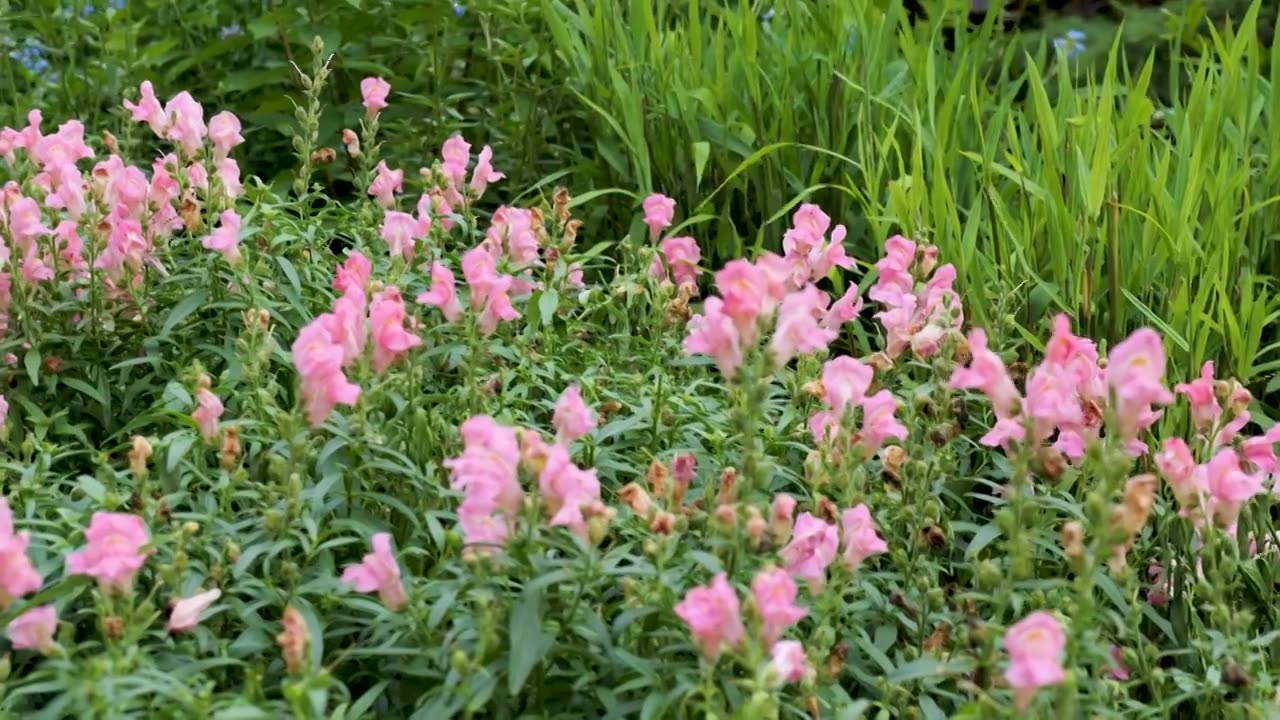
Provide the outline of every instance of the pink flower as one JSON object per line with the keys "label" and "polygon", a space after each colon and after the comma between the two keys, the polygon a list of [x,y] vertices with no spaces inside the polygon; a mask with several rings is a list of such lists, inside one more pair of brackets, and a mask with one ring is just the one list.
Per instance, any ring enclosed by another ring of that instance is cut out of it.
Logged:
{"label": "pink flower", "polygon": [[709,297],[704,304],[702,313],[694,315],[689,322],[689,333],[684,342],[685,353],[692,355],[700,354],[711,356],[715,361],[721,373],[728,379],[732,379],[743,360],[743,354],[739,330],[733,319],[723,312],[724,304],[720,297]]}
{"label": "pink flower", "polygon": [[496,258],[500,256],[504,250],[512,262],[518,265],[525,265],[537,262],[539,249],[539,241],[533,213],[527,209],[502,206],[494,213],[490,227],[486,233],[486,242],[489,246],[490,254]]}
{"label": "pink flower", "polygon": [[380,206],[387,208],[393,208],[395,203],[394,194],[403,190],[404,170],[391,170],[384,161],[380,161],[375,169],[375,176],[367,191],[369,195],[375,197]]}
{"label": "pink flower", "polygon": [[376,116],[383,108],[387,107],[387,98],[391,88],[388,82],[379,77],[366,77],[361,81],[360,86],[362,97],[362,103],[366,109],[369,118]]}
{"label": "pink flower", "polygon": [[1115,409],[1123,438],[1131,440],[1136,438],[1137,433],[1153,424],[1159,417],[1159,412],[1152,412],[1151,405],[1168,405],[1174,397],[1162,384],[1165,365],[1164,347],[1160,336],[1148,327],[1136,331],[1109,351],[1106,377],[1116,399]]}
{"label": "pink flower", "polygon": [[387,211],[381,227],[380,236],[387,245],[391,258],[401,257],[406,261],[412,260],[415,247],[415,238],[422,234],[422,229],[417,219],[411,214],[398,211]]}
{"label": "pink flower", "polygon": [[102,512],[95,512],[85,533],[87,543],[85,547],[68,555],[66,559],[67,571],[72,574],[91,576],[96,579],[104,592],[117,592],[127,595],[130,591],[133,577],[141,568],[151,551],[143,549],[150,540],[143,518],[133,514]]}
{"label": "pink flower", "polygon": [[25,611],[10,622],[5,629],[5,634],[15,650],[34,650],[44,655],[51,655],[56,648],[54,637],[57,627],[57,619],[56,610],[53,605],[48,604]]}
{"label": "pink flower", "polygon": [[492,165],[492,150],[489,145],[485,145],[479,154],[476,165],[473,170],[469,186],[474,198],[478,199],[484,194],[488,184],[506,178],[503,173],[495,171]]}
{"label": "pink flower", "polygon": [[745,631],[740,614],[740,604],[734,589],[728,584],[726,573],[720,573],[706,586],[697,587],[689,591],[681,602],[675,606],[675,614],[688,625],[694,640],[708,659],[715,660],[723,649],[734,649],[742,642]]}
{"label": "pink flower", "polygon": [[213,145],[215,158],[225,158],[233,148],[244,142],[244,137],[240,134],[241,124],[235,114],[229,111],[224,111],[215,115],[210,119],[208,129],[210,139]]}
{"label": "pink flower", "polygon": [[218,436],[218,421],[224,410],[223,404],[217,396],[204,387],[198,389],[196,395],[197,407],[192,416],[195,421],[203,439],[207,442],[213,441]]}
{"label": "pink flower", "polygon": [[1112,660],[1112,667],[1108,668],[1104,674],[1104,677],[1122,682],[1128,681],[1130,677],[1130,670],[1124,661],[1122,649],[1117,645],[1113,644],[1110,649],[1110,653]]}
{"label": "pink flower", "polygon": [[674,200],[664,195],[657,193],[653,193],[645,198],[642,204],[645,215],[644,222],[650,229],[651,239],[656,240],[663,230],[671,226],[676,205]]}
{"label": "pink flower", "polygon": [[555,406],[553,416],[553,424],[557,431],[557,437],[560,442],[571,442],[587,434],[596,427],[596,419],[583,401],[579,386],[575,384],[570,386],[562,393]]}
{"label": "pink flower", "polygon": [[867,457],[874,455],[888,438],[894,438],[900,441],[906,441],[908,430],[895,418],[896,400],[890,391],[885,389],[863,400],[862,405],[863,410],[862,427],[860,433],[860,442]]}
{"label": "pink flower", "polygon": [[695,454],[690,453],[677,454],[672,460],[671,467],[673,481],[677,484],[684,484],[686,486],[694,480],[696,476],[696,466],[697,462]]}
{"label": "pink flower", "polygon": [[407,601],[399,567],[391,549],[391,535],[385,532],[373,534],[372,539],[373,552],[364,556],[361,563],[347,567],[342,576],[343,582],[354,586],[356,591],[366,593],[377,591],[383,603],[389,610],[396,612],[403,608]]}
{"label": "pink flower", "polygon": [[793,640],[786,640],[778,643],[772,647],[769,666],[779,685],[811,680],[815,677],[815,672],[809,662],[802,644]]}
{"label": "pink flower", "polygon": [[856,319],[864,305],[857,284],[851,284],[844,295],[833,304],[821,321],[823,327],[834,330]]}
{"label": "pink flower", "polygon": [[778,311],[777,326],[770,343],[775,367],[782,368],[797,354],[806,354],[825,350],[837,335],[836,331],[822,327],[818,321],[823,315],[829,300],[828,295],[813,285],[808,285],[802,289],[789,294],[783,299]]}
{"label": "pink flower", "polygon": [[460,135],[453,135],[445,141],[442,148],[441,157],[441,169],[448,180],[448,189],[452,204],[460,204],[462,200],[460,192],[465,180],[466,169],[470,161],[470,153],[471,145]]}
{"label": "pink flower", "polygon": [[6,498],[0,497],[0,609],[8,609],[15,600],[39,589],[42,583],[41,577],[32,564],[27,554],[29,535],[25,532],[14,533],[12,513]]}
{"label": "pink flower", "polygon": [[498,424],[489,416],[477,415],[464,422],[461,427],[464,449],[460,456],[445,460],[444,465],[450,472],[452,489],[464,493],[464,498],[458,511],[464,542],[468,545],[502,546],[523,504],[524,495],[518,479],[520,448],[515,430]]}
{"label": "pink flower", "polygon": [[582,470],[571,462],[567,450],[561,445],[553,445],[548,448],[545,466],[539,475],[539,490],[552,516],[549,522],[553,526],[564,526],[585,540],[588,536],[587,518],[582,511],[600,501],[600,487],[595,470]]}
{"label": "pink flower", "polygon": [[1225,448],[1218,451],[1210,461],[1203,467],[1205,474],[1204,482],[1209,494],[1209,501],[1213,511],[1213,516],[1221,528],[1233,529],[1243,505],[1254,496],[1264,492],[1262,475],[1255,473],[1247,473],[1241,467],[1235,449]]}
{"label": "pink flower", "polygon": [[1065,672],[1060,661],[1066,647],[1066,637],[1058,621],[1045,611],[1036,611],[1012,626],[1005,633],[1003,644],[1010,657],[1010,663],[1004,675],[1006,682],[1015,692],[1015,702],[1019,710],[1025,710],[1029,705],[1036,691],[1043,687],[1059,684],[1065,679]]}
{"label": "pink flower", "polygon": [[352,290],[358,290],[362,296],[368,284],[372,271],[371,261],[359,251],[352,251],[347,260],[337,268],[332,286],[341,293],[346,294]]}
{"label": "pink flower", "polygon": [[1020,400],[1020,396],[1001,359],[988,348],[985,332],[981,329],[975,328],[969,332],[968,345],[971,358],[968,368],[956,368],[948,384],[953,389],[967,389],[978,390],[988,397],[998,417],[1011,418],[1016,414]]}
{"label": "pink flower", "polygon": [[897,305],[902,296],[912,294],[914,282],[910,271],[916,254],[916,244],[900,235],[887,239],[885,246],[885,254],[876,264],[878,274],[877,281],[869,291],[868,297],[873,301],[888,305]]}
{"label": "pink flower", "polygon": [[169,124],[169,119],[164,109],[154,93],[153,84],[149,81],[143,81],[140,86],[140,98],[138,102],[134,103],[127,99],[123,101],[123,107],[131,112],[131,119],[135,122],[146,122],[158,137],[162,137],[166,134]]}
{"label": "pink flower", "polygon": [[865,559],[870,556],[887,552],[889,547],[878,534],[874,521],[866,504],[860,504],[843,512],[842,517],[844,540],[843,558],[846,566],[853,570],[857,570]]}
{"label": "pink flower", "polygon": [[241,257],[238,245],[241,226],[241,218],[234,210],[229,209],[220,213],[219,222],[219,227],[202,240],[202,245],[207,249],[219,252],[232,265],[238,263]]}
{"label": "pink flower", "polygon": [[302,328],[291,349],[295,365],[301,377],[302,393],[308,419],[313,427],[319,426],[329,415],[337,404],[354,406],[360,396],[360,387],[348,381],[343,371],[346,354],[343,345],[335,341],[329,329],[330,320],[323,315]]}
{"label": "pink flower", "polygon": [[1156,454],[1155,461],[1160,473],[1168,483],[1182,509],[1189,509],[1197,506],[1200,494],[1208,490],[1196,485],[1196,464],[1184,439],[1175,437],[1165,440],[1161,451]]}
{"label": "pink flower", "polygon": [[473,310],[480,310],[479,328],[484,335],[489,335],[495,330],[500,321],[510,321],[521,317],[512,305],[508,292],[512,284],[512,278],[508,275],[499,275],[496,270],[496,262],[494,257],[483,244],[466,252],[462,257],[462,269],[464,277],[471,290],[470,302]]}
{"label": "pink flower", "polygon": [[243,195],[243,187],[240,181],[240,171],[237,162],[231,158],[224,158],[216,162],[216,174],[228,198],[234,199]]}
{"label": "pink flower", "polygon": [[841,356],[826,362],[823,367],[822,380],[824,395],[823,400],[839,415],[843,415],[847,410],[860,404],[871,384],[874,372],[872,368],[849,356]]}
{"label": "pink flower", "polygon": [[806,580],[812,586],[819,587],[825,583],[827,566],[836,558],[839,542],[838,529],[830,524],[805,511],[796,521],[790,542],[779,552],[787,570],[792,576]]}
{"label": "pink flower", "polygon": [[416,299],[416,303],[429,305],[439,308],[447,322],[453,323],[461,319],[462,313],[462,307],[457,297],[455,279],[450,270],[439,261],[434,261],[431,268],[432,284],[429,290],[420,294]]}
{"label": "pink flower", "polygon": [[733,320],[745,344],[754,344],[757,331],[757,318],[773,310],[772,295],[770,291],[771,280],[768,270],[740,258],[728,262],[715,276],[716,287],[722,299],[724,314]]}
{"label": "pink flower", "polygon": [[1206,361],[1202,367],[1201,374],[1198,379],[1189,383],[1176,384],[1174,390],[1179,393],[1186,395],[1190,404],[1193,422],[1198,430],[1205,432],[1220,417],[1222,409],[1216,397],[1214,385],[1214,365],[1212,361]]}
{"label": "pink flower", "polygon": [[176,142],[188,157],[195,155],[202,146],[207,132],[203,117],[203,107],[186,91],[181,91],[165,105],[164,116],[172,121],[166,134],[167,138]]}
{"label": "pink flower", "polygon": [[370,304],[369,317],[371,334],[374,345],[373,356],[373,368],[376,373],[382,373],[397,359],[411,349],[422,344],[421,338],[404,327],[406,312],[399,290],[394,286],[389,286],[374,296]]}
{"label": "pink flower", "polygon": [[221,597],[222,593],[220,589],[215,588],[198,594],[180,599],[173,606],[168,624],[168,632],[177,633],[189,631],[197,625],[201,615]]}
{"label": "pink flower", "polygon": [[[696,241],[691,237],[666,237],[660,244],[660,250],[655,255],[650,267],[650,273],[653,277],[661,279],[667,277],[667,268],[677,286],[687,283],[695,283],[699,272],[698,264],[701,258],[700,251]],[[665,258],[665,268],[663,263]]]}
{"label": "pink flower", "polygon": [[762,626],[761,633],[763,646],[772,647],[780,638],[785,629],[794,624],[807,615],[807,611],[795,605],[797,589],[789,574],[781,568],[768,568],[757,573],[751,585],[756,607],[761,616]]}

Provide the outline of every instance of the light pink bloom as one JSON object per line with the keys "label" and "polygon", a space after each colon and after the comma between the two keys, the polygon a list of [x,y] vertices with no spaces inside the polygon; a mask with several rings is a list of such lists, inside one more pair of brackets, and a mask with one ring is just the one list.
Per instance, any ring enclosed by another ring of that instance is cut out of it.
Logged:
{"label": "light pink bloom", "polygon": [[422,339],[405,328],[406,312],[399,290],[394,286],[389,286],[374,296],[370,304],[369,315],[371,336],[374,344],[373,357],[373,367],[375,372],[380,374],[399,358],[410,350],[422,344]]}
{"label": "light pink bloom", "polygon": [[822,326],[829,329],[835,330],[857,318],[863,306],[859,288],[856,284],[851,284],[843,296],[833,304],[821,321]]}
{"label": "light pink bloom", "polygon": [[197,407],[192,416],[195,421],[203,439],[207,442],[213,441],[218,436],[218,421],[224,410],[223,404],[217,396],[206,388],[199,388],[196,394]]}
{"label": "light pink bloom", "polygon": [[208,186],[208,173],[204,165],[200,162],[193,162],[187,167],[186,172],[189,184],[204,191]]}
{"label": "light pink bloom", "polygon": [[837,555],[839,542],[839,534],[836,527],[806,512],[798,518],[793,529],[791,541],[779,552],[788,572],[793,576],[805,580],[815,587],[819,587],[825,583],[827,568]]}
{"label": "light pink bloom", "polygon": [[888,552],[888,546],[878,534],[874,521],[866,504],[860,504],[852,508],[845,510],[842,515],[844,542],[843,558],[846,566],[853,570],[858,569],[867,557]]}
{"label": "light pink bloom", "polygon": [[203,117],[203,107],[186,91],[181,91],[165,105],[164,114],[171,122],[166,137],[176,142],[188,157],[194,156],[202,146],[207,132]]}
{"label": "light pink bloom", "polygon": [[400,257],[407,261],[411,261],[413,257],[415,248],[415,238],[421,234],[421,228],[417,219],[411,214],[398,211],[387,211],[381,227],[380,236],[387,245],[391,258]]}
{"label": "light pink bloom", "polygon": [[682,453],[675,456],[672,460],[671,464],[672,478],[675,483],[687,485],[695,479],[696,475],[696,466],[697,462],[695,454],[690,453]]}
{"label": "light pink bloom", "polygon": [[849,409],[861,403],[872,382],[874,373],[873,369],[850,356],[840,356],[824,363],[822,375],[822,384],[825,392],[823,399],[837,414],[842,415]]}
{"label": "light pink bloom", "polygon": [[441,168],[448,181],[448,193],[451,204],[460,204],[463,200],[460,193],[465,181],[467,167],[470,161],[470,153],[471,145],[460,135],[453,135],[445,141],[442,147],[441,156]]}
{"label": "light pink bloom", "polygon": [[68,555],[66,559],[67,571],[72,574],[90,576],[96,579],[104,593],[116,592],[127,595],[130,591],[133,577],[140,570],[151,551],[143,549],[149,541],[147,529],[142,518],[132,514],[104,512],[95,512],[85,533],[87,543],[85,547]]}
{"label": "light pink bloom", "polygon": [[14,650],[34,650],[44,655],[51,655],[57,647],[53,639],[57,629],[57,619],[56,610],[53,605],[48,604],[25,611],[10,622],[5,629],[5,635],[10,641]]}
{"label": "light pink bloom", "polygon": [[0,497],[0,609],[8,609],[13,601],[39,589],[42,583],[41,578],[28,557],[29,535],[25,531],[14,533],[13,518],[7,499]]}
{"label": "light pink bloom", "polygon": [[1015,691],[1015,703],[1021,711],[1028,707],[1037,690],[1043,687],[1059,684],[1065,679],[1065,671],[1060,663],[1066,647],[1066,637],[1058,621],[1045,611],[1035,611],[1007,629],[1002,643],[1010,657],[1010,663],[1004,674],[1006,682]]}
{"label": "light pink bloom", "polygon": [[812,680],[816,673],[809,662],[802,644],[792,639],[779,642],[773,646],[770,655],[770,666],[779,684],[793,683]]}
{"label": "light pink bloom", "polygon": [[241,224],[241,218],[234,210],[228,209],[220,214],[218,228],[202,240],[203,247],[220,253],[231,264],[237,264],[241,258],[238,246]]}
{"label": "light pink bloom", "polygon": [[553,526],[564,526],[585,540],[588,536],[587,518],[583,511],[600,501],[600,485],[594,470],[582,470],[571,462],[567,450],[560,444],[549,446],[544,468],[539,475],[539,488],[542,498],[552,515],[549,522]]}
{"label": "light pink bloom", "polygon": [[1181,438],[1174,437],[1165,440],[1162,448],[1155,456],[1155,462],[1161,474],[1168,483],[1180,507],[1185,510],[1197,507],[1201,493],[1207,492],[1208,488],[1197,486],[1196,481],[1199,477],[1196,473],[1197,466],[1185,441]]}
{"label": "light pink bloom", "polygon": [[702,354],[714,358],[721,373],[728,379],[732,379],[743,360],[743,352],[739,330],[733,319],[723,312],[723,301],[718,297],[710,297],[705,301],[702,313],[694,315],[688,323],[689,333],[684,342],[685,353],[692,355]]}
{"label": "light pink bloom", "polygon": [[1154,330],[1144,328],[1136,331],[1109,351],[1106,376],[1116,400],[1115,411],[1120,425],[1121,437],[1127,440],[1134,440],[1138,432],[1147,428],[1159,418],[1159,413],[1152,411],[1151,405],[1168,405],[1174,397],[1162,384],[1165,367],[1164,347],[1160,336]]}
{"label": "light pink bloom", "polygon": [[237,162],[231,158],[224,158],[216,162],[216,174],[228,198],[234,199],[240,197],[244,191],[240,179],[240,171]]}
{"label": "light pink bloom", "polygon": [[510,260],[517,265],[525,265],[534,263],[538,260],[539,244],[534,215],[529,209],[504,206],[494,212],[490,228],[485,232],[490,254],[497,258],[505,251]]}
{"label": "light pink bloom", "polygon": [[468,545],[500,546],[504,544],[523,504],[524,495],[518,479],[520,449],[516,431],[512,428],[501,426],[488,416],[476,415],[464,422],[461,427],[464,449],[460,456],[445,460],[444,465],[450,472],[452,489],[464,493],[464,498],[458,512],[464,542]]}
{"label": "light pink bloom", "polygon": [[243,143],[245,138],[240,134],[241,128],[240,122],[235,114],[229,111],[224,111],[215,115],[210,119],[208,129],[210,139],[213,145],[215,158],[225,158],[233,148]]}
{"label": "light pink bloom", "polygon": [[772,281],[767,270],[740,258],[728,262],[715,276],[716,287],[722,299],[723,313],[731,318],[745,345],[754,344],[757,332],[757,319],[774,308],[771,298],[770,285]]}
{"label": "light pink bloom", "polygon": [[495,171],[492,165],[492,148],[485,144],[478,156],[477,162],[473,170],[469,186],[473,197],[477,199],[483,196],[488,184],[506,178],[503,173]]}
{"label": "light pink bloom", "polygon": [[170,633],[179,633],[192,630],[199,622],[201,615],[221,597],[222,593],[220,589],[215,588],[189,597],[179,599],[173,606],[167,628]]}
{"label": "light pink bloom", "polygon": [[1002,360],[988,348],[985,332],[981,329],[975,328],[969,332],[968,345],[971,358],[968,368],[956,368],[949,382],[950,388],[978,390],[988,397],[998,418],[1013,418],[1018,411],[1020,396]]}
{"label": "light pink bloom", "polygon": [[387,166],[385,161],[380,161],[375,169],[375,176],[368,189],[368,194],[374,197],[383,208],[393,208],[395,203],[394,194],[403,190],[404,171],[400,169],[392,170]]}
{"label": "light pink bloom", "polygon": [[1193,422],[1198,430],[1205,432],[1220,417],[1222,409],[1216,397],[1214,385],[1214,365],[1212,361],[1206,361],[1202,367],[1201,374],[1199,378],[1189,383],[1183,383],[1175,385],[1174,391],[1185,395],[1190,403]]}
{"label": "light pink bloom", "polygon": [[818,321],[824,314],[830,298],[814,285],[807,285],[801,290],[788,294],[782,301],[777,313],[777,326],[770,343],[775,367],[782,368],[797,354],[807,354],[825,350],[837,335],[836,331],[821,326]]}
{"label": "light pink bloom", "polygon": [[1208,491],[1214,518],[1220,527],[1229,529],[1234,528],[1243,505],[1254,496],[1264,492],[1262,475],[1257,473],[1247,473],[1241,467],[1235,449],[1225,448],[1218,451],[1208,463],[1203,466],[1205,474],[1205,485]]}
{"label": "light pink bloom", "polygon": [[[653,277],[661,279],[668,277],[667,268],[674,282],[677,286],[687,283],[695,283],[699,272],[698,264],[701,258],[700,251],[696,241],[692,237],[682,236],[665,238],[661,241],[659,252],[655,254],[650,267],[650,273]],[[663,263],[665,258],[665,268]]]}
{"label": "light pink bloom", "polygon": [[807,615],[807,611],[803,608],[796,606],[797,588],[786,570],[779,568],[768,568],[757,573],[751,585],[756,607],[761,617],[762,625],[761,631],[762,643],[766,648],[771,647],[779,640],[786,629]]}
{"label": "light pink bloom", "polygon": [[295,366],[301,376],[302,394],[309,422],[314,427],[319,426],[331,413],[337,404],[354,406],[360,396],[360,387],[350,382],[343,372],[346,353],[342,344],[335,342],[329,328],[330,322],[325,316],[321,316],[302,328],[291,349]]}
{"label": "light pink bloom", "polygon": [[642,204],[645,215],[644,222],[650,229],[651,239],[656,240],[663,230],[671,226],[674,215],[676,203],[673,199],[659,193],[653,193],[645,198]]}
{"label": "light pink bloom", "polygon": [[911,273],[911,269],[916,253],[916,244],[902,236],[898,235],[887,239],[885,246],[885,254],[876,264],[878,274],[877,281],[868,292],[868,297],[873,301],[889,305],[897,305],[902,296],[912,294],[914,282]]}
{"label": "light pink bloom", "polygon": [[906,440],[908,431],[895,417],[897,403],[891,392],[885,389],[863,400],[862,405],[863,410],[862,427],[860,431],[860,443],[867,457],[874,455],[888,438],[894,438],[901,442]]}
{"label": "light pink bloom", "polygon": [[373,119],[383,108],[387,107],[387,100],[391,87],[388,82],[379,77],[365,77],[360,84],[362,99],[362,104],[366,108],[368,116]]}
{"label": "light pink bloom", "polygon": [[356,591],[366,593],[377,591],[383,603],[389,610],[396,612],[403,608],[407,601],[399,567],[391,549],[391,535],[384,532],[374,534],[371,539],[373,552],[364,556],[361,563],[347,567],[342,576],[343,582],[354,586]]}
{"label": "light pink bloom", "polygon": [[372,271],[372,263],[368,258],[358,251],[353,250],[346,261],[337,268],[332,287],[345,295],[352,290],[359,290],[362,296],[368,284]]}
{"label": "light pink bloom", "polygon": [[462,313],[462,308],[456,293],[456,281],[451,271],[438,260],[432,263],[431,271],[432,283],[430,289],[417,296],[416,303],[430,305],[440,309],[447,322],[453,323],[461,319]]}
{"label": "light pink bloom", "polygon": [[735,591],[729,584],[725,573],[719,573],[708,586],[702,586],[691,589],[674,609],[678,617],[688,625],[694,640],[708,659],[715,660],[722,650],[736,648],[741,642],[745,633],[740,613],[740,603]]}
{"label": "light pink bloom", "polygon": [[557,437],[560,442],[571,442],[587,434],[596,427],[596,419],[593,414],[583,401],[579,386],[575,384],[570,386],[562,393],[555,406],[553,416],[553,424],[557,431]]}
{"label": "light pink bloom", "polygon": [[158,137],[163,137],[167,132],[169,125],[169,119],[164,109],[154,93],[153,84],[149,81],[143,81],[140,86],[140,99],[136,104],[127,99],[123,101],[123,107],[131,112],[131,119],[136,122],[146,122]]}

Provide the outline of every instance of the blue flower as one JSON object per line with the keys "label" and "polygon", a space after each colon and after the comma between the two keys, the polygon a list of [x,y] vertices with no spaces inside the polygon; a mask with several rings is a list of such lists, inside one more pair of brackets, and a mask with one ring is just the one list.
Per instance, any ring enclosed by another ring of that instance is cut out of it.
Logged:
{"label": "blue flower", "polygon": [[111,7],[116,10],[123,10],[125,7],[125,0],[112,0]]}
{"label": "blue flower", "polygon": [[465,8],[460,4],[454,1],[453,8],[455,15],[460,17],[465,13]]}
{"label": "blue flower", "polygon": [[1056,50],[1064,52],[1069,60],[1077,57],[1086,50],[1085,41],[1088,38],[1084,32],[1077,30],[1071,30],[1063,37],[1055,38],[1053,44]]}
{"label": "blue flower", "polygon": [[236,23],[232,23],[221,28],[219,32],[220,38],[225,39],[237,36],[241,34],[242,30],[240,25]]}

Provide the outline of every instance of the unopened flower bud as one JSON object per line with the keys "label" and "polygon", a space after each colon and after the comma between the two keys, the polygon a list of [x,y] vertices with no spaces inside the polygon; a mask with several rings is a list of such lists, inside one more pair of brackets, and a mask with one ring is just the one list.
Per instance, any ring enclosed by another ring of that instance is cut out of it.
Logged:
{"label": "unopened flower bud", "polygon": [[675,522],[675,518],[671,513],[664,511],[660,511],[654,517],[649,526],[650,531],[656,534],[663,535],[670,535],[674,528]]}
{"label": "unopened flower bud", "polygon": [[884,448],[881,452],[883,470],[887,476],[895,481],[901,481],[901,470],[908,457],[907,453],[902,447],[895,445],[891,445]]}
{"label": "unopened flower bud", "polygon": [[661,499],[666,499],[668,492],[668,471],[665,464],[655,459],[650,465],[646,478],[652,495]]}
{"label": "unopened flower bud", "polygon": [[629,507],[635,515],[644,518],[649,518],[654,509],[651,497],[638,483],[629,483],[618,491],[618,498]]}
{"label": "unopened flower bud", "polygon": [[287,673],[296,675],[304,669],[306,650],[309,638],[306,622],[295,608],[288,606],[285,611],[282,621],[283,631],[276,637],[276,641],[281,649],[284,659]]}
{"label": "unopened flower bud", "polygon": [[1079,521],[1070,521],[1063,525],[1061,533],[1061,541],[1064,553],[1068,559],[1074,562],[1084,557],[1085,550],[1083,544],[1083,527]]}
{"label": "unopened flower bud", "polygon": [[768,532],[768,524],[760,512],[756,507],[748,505],[746,509],[747,520],[745,526],[746,533],[750,544],[754,548],[758,548],[762,546]]}
{"label": "unopened flower bud", "polygon": [[736,506],[732,504],[722,504],[717,506],[714,514],[716,521],[726,528],[730,528],[736,526],[737,517]]}
{"label": "unopened flower bud", "polygon": [[104,619],[102,629],[105,636],[110,639],[117,639],[123,636],[125,627],[122,617],[112,615]]}
{"label": "unopened flower bud", "polygon": [[722,470],[720,477],[720,484],[717,496],[717,503],[721,505],[732,503],[736,500],[736,480],[737,472],[735,468],[731,467],[727,467]]}
{"label": "unopened flower bud", "polygon": [[225,427],[220,456],[220,464],[223,470],[230,471],[236,467],[241,450],[238,434],[238,428],[234,426]]}
{"label": "unopened flower bud", "polygon": [[789,495],[784,493],[776,495],[771,505],[770,520],[774,543],[779,546],[785,545],[790,538],[793,525],[793,518],[796,502],[794,498]]}
{"label": "unopened flower bud", "polygon": [[104,145],[110,155],[119,155],[119,148],[117,138],[111,133],[104,130],[103,133],[103,139]]}
{"label": "unopened flower bud", "polygon": [[144,477],[147,471],[147,462],[153,451],[152,446],[146,438],[140,435],[136,435],[132,437],[132,447],[128,455],[130,469],[135,478],[140,479]]}
{"label": "unopened flower bud", "polygon": [[348,128],[342,130],[342,141],[346,147],[347,152],[350,158],[355,159],[361,158],[362,154],[360,142],[359,138],[355,132]]}
{"label": "unopened flower bud", "polygon": [[200,526],[196,521],[187,521],[182,525],[181,529],[184,534],[188,536],[193,536],[199,532]]}

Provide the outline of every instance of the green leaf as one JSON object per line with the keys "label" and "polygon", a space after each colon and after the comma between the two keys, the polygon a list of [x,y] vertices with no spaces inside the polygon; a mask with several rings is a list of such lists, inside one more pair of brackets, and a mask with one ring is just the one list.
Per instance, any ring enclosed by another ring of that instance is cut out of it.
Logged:
{"label": "green leaf", "polygon": [[539,315],[543,326],[550,324],[558,306],[559,300],[559,296],[557,291],[553,289],[548,289],[541,294],[538,303]]}
{"label": "green leaf", "polygon": [[991,523],[980,528],[975,534],[965,551],[966,557],[971,558],[975,557],[987,546],[1002,534],[999,528],[995,523]]}
{"label": "green leaf", "polygon": [[709,142],[703,141],[693,143],[695,166],[695,177],[696,185],[700,186],[703,176],[705,168],[710,152],[710,146]]}
{"label": "green leaf", "polygon": [[533,668],[544,654],[549,644],[549,638],[542,627],[543,601],[541,587],[533,586],[524,590],[519,601],[511,614],[509,622],[509,639],[510,647],[508,677],[508,691],[513,696],[518,696]]}
{"label": "green leaf", "polygon": [[34,347],[27,351],[24,358],[24,366],[31,381],[34,386],[38,386],[39,369],[41,361],[41,353]]}
{"label": "green leaf", "polygon": [[160,330],[159,335],[163,336],[168,334],[175,327],[199,308],[207,300],[207,291],[201,289],[186,297],[171,310]]}

